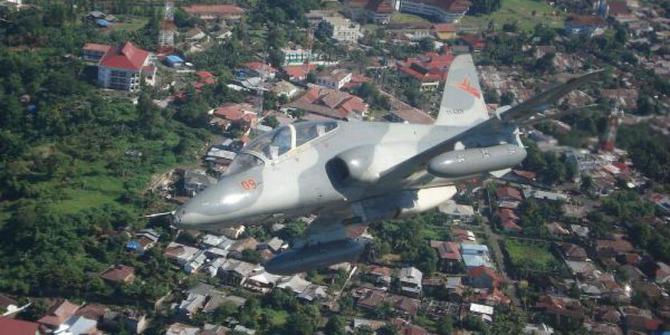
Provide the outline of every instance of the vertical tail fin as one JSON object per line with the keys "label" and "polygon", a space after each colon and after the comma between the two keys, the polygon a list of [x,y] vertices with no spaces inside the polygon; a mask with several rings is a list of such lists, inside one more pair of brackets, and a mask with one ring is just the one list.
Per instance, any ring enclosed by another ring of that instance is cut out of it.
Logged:
{"label": "vertical tail fin", "polygon": [[484,121],[489,118],[482,91],[480,87],[476,70],[471,55],[467,54],[457,56],[450,66],[442,97],[439,113],[435,124],[446,126],[469,126]]}

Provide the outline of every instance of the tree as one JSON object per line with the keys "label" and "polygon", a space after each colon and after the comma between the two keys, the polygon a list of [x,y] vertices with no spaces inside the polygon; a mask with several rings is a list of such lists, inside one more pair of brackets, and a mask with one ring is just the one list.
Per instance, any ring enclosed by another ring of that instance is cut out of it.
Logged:
{"label": "tree", "polygon": [[453,331],[453,318],[448,315],[444,315],[439,321],[437,325],[437,331],[438,335],[451,335]]}
{"label": "tree", "polygon": [[310,335],[314,333],[315,325],[315,320],[311,319],[308,315],[301,311],[296,313],[291,314],[288,319],[286,325],[286,329],[287,333],[291,334],[302,335]]}
{"label": "tree", "polygon": [[316,30],[314,32],[314,37],[319,40],[322,41],[326,41],[333,37],[334,29],[333,25],[328,22],[329,21],[322,20],[317,26]]}
{"label": "tree", "polygon": [[324,331],[326,335],[345,335],[346,333],[345,328],[346,324],[341,316],[336,315],[336,316],[331,317],[326,324]]}
{"label": "tree", "polygon": [[433,51],[435,47],[433,39],[429,37],[426,37],[419,40],[418,47],[419,51],[424,52],[426,52]]}

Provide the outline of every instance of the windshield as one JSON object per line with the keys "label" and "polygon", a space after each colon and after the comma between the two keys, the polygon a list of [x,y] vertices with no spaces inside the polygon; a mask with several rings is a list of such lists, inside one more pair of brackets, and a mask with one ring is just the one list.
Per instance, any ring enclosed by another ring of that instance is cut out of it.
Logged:
{"label": "windshield", "polygon": [[253,155],[245,153],[239,153],[235,158],[228,167],[223,175],[230,175],[250,169],[250,168],[264,164],[263,160]]}
{"label": "windshield", "polygon": [[262,135],[256,138],[247,145],[243,150],[259,154],[273,161],[285,153],[314,139],[324,135],[337,127],[337,122],[331,121],[325,121],[323,122],[302,122],[280,127],[273,131]]}

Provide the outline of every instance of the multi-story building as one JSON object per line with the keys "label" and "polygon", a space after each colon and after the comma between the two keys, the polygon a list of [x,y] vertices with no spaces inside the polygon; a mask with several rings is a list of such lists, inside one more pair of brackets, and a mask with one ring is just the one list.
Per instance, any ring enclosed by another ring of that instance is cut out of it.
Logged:
{"label": "multi-story building", "polygon": [[413,14],[429,17],[440,22],[444,22],[448,23],[457,22],[464,16],[469,9],[471,4],[468,0],[400,0],[400,11]]}
{"label": "multi-story building", "polygon": [[330,16],[323,19],[333,26],[333,33],[332,37],[336,40],[342,42],[349,42],[354,43],[358,40],[360,33],[360,25],[346,18],[339,16]]}
{"label": "multi-story building", "polygon": [[100,60],[98,66],[98,83],[101,87],[134,92],[140,88],[140,80],[144,79],[147,84],[153,85],[155,81],[156,69],[151,63],[149,52],[141,49],[128,42],[127,42],[118,47],[110,47],[109,49]]}
{"label": "multi-story building", "polygon": [[352,80],[352,73],[346,70],[342,69],[337,69],[326,73],[320,74],[317,78],[316,84],[322,86],[330,88],[339,90]]}
{"label": "multi-story building", "polygon": [[284,55],[284,65],[294,65],[301,64],[305,63],[308,59],[312,60],[313,58],[311,50],[307,50],[300,48],[284,48],[280,51],[282,51]]}
{"label": "multi-story building", "polygon": [[97,62],[110,50],[111,46],[104,44],[90,43],[86,43],[82,49],[82,58],[86,61]]}

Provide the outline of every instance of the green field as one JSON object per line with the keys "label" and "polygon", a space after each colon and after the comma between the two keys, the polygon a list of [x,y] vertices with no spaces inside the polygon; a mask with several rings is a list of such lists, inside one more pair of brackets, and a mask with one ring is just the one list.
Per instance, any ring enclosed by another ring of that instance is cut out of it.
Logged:
{"label": "green field", "polygon": [[112,23],[111,30],[117,30],[136,31],[144,27],[148,22],[149,18],[145,17],[129,16],[119,16],[119,22]]}
{"label": "green field", "polygon": [[404,24],[425,23],[430,23],[430,21],[422,17],[410,14],[397,12],[394,12],[391,17],[391,23],[400,24]]}
{"label": "green field", "polygon": [[560,261],[550,252],[548,244],[537,243],[533,242],[525,242],[512,239],[509,239],[504,241],[504,247],[510,263],[519,274],[523,274],[543,272],[553,272],[560,269]]}
{"label": "green field", "polygon": [[461,28],[472,27],[481,30],[485,30],[489,22],[493,21],[497,30],[501,29],[503,24],[516,21],[520,30],[531,30],[538,24],[543,23],[555,28],[563,28],[565,14],[559,11],[554,12],[554,8],[543,1],[529,0],[502,0],[502,5],[501,9],[488,15],[466,16],[461,20]]}

